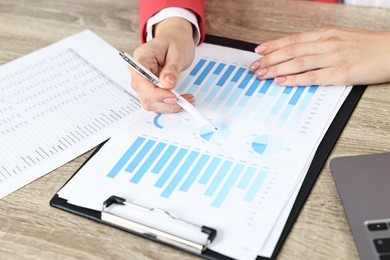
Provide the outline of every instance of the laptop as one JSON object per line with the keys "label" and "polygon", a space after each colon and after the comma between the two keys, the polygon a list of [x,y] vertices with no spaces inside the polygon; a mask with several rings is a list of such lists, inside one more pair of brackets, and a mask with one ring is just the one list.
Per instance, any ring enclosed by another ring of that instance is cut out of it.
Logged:
{"label": "laptop", "polygon": [[335,158],[330,161],[330,168],[345,211],[354,239],[360,255],[361,259],[366,260],[378,259],[381,260],[390,260],[390,152],[388,153],[368,154],[355,156],[339,157]]}

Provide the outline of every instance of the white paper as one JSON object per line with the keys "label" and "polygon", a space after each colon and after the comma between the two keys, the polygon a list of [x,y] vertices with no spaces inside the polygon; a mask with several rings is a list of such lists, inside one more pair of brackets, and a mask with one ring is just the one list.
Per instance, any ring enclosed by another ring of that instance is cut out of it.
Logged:
{"label": "white paper", "polygon": [[192,66],[182,74],[178,92],[195,94],[197,101],[197,107],[214,121],[220,131],[215,132],[184,112],[170,115],[154,115],[150,113],[148,119],[112,138],[59,193],[60,197],[67,199],[69,203],[98,210],[102,208],[102,202],[114,194],[146,207],[158,207],[173,213],[177,216],[199,225],[205,225],[218,229],[217,239],[210,245],[211,249],[234,258],[243,259],[254,259],[259,253],[267,258],[271,255],[292,204],[317,148],[330,123],[351,88],[344,86],[327,87],[311,86],[294,88],[277,86],[272,80],[260,82],[247,69],[247,65],[258,56],[254,53],[203,43],[196,51],[196,56]]}
{"label": "white paper", "polygon": [[13,61],[0,67],[0,198],[1,198],[91,149],[108,138],[114,133],[125,128],[140,119],[140,105],[137,99],[129,93],[130,85],[129,74],[126,64],[121,60],[117,50],[89,31],[85,31]]}

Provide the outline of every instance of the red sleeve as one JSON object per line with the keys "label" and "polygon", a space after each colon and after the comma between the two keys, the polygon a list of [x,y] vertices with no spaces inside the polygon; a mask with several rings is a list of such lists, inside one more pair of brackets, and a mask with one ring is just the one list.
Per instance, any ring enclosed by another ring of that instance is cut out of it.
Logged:
{"label": "red sleeve", "polygon": [[204,10],[203,0],[139,0],[139,19],[140,31],[142,42],[145,42],[146,36],[146,24],[149,18],[150,18],[157,13],[163,9],[169,7],[176,7],[185,8],[192,11],[196,14],[198,20],[199,26],[201,33],[201,43],[204,39],[205,33]]}
{"label": "red sleeve", "polygon": [[334,3],[338,3],[338,0],[308,0],[310,1],[321,2]]}

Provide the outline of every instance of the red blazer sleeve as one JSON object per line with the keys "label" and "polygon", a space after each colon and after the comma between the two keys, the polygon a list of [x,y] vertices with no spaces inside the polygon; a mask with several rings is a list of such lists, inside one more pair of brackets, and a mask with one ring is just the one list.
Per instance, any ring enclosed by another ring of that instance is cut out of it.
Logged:
{"label": "red blazer sleeve", "polygon": [[338,3],[338,0],[310,0],[308,1],[321,2],[334,3]]}
{"label": "red blazer sleeve", "polygon": [[204,39],[205,33],[204,10],[203,0],[139,0],[139,21],[141,38],[142,42],[145,42],[146,36],[146,24],[149,18],[150,18],[161,10],[168,7],[178,7],[185,8],[192,11],[196,14],[198,20],[199,26],[201,33],[201,43]]}

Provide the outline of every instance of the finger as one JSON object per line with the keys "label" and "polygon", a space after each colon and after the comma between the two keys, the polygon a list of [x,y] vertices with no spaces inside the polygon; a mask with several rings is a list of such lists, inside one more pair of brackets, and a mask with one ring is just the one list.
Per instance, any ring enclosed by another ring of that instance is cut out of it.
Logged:
{"label": "finger", "polygon": [[190,53],[183,53],[183,51],[173,47],[168,50],[166,57],[165,64],[162,69],[160,73],[160,80],[163,85],[164,86],[171,89],[175,87],[180,74],[184,69],[188,67],[189,63],[191,63],[193,55],[194,48],[190,49],[186,49],[184,52],[192,52]]}
{"label": "finger", "polygon": [[255,48],[255,52],[263,55],[268,54],[285,47],[292,44],[297,43],[302,43],[316,41],[321,38],[321,36],[323,32],[323,30],[319,30],[321,31],[314,31],[299,33],[292,34],[286,37],[281,38],[279,39],[266,42],[260,45]]}
{"label": "finger", "polygon": [[[258,58],[259,68],[265,68],[284,62],[294,59],[300,58],[312,55],[322,54],[328,51],[328,42],[309,42],[311,43],[306,43],[292,44],[285,47],[274,52],[264,56],[259,59]],[[295,65],[300,65],[299,63]]]}
{"label": "finger", "polygon": [[301,73],[313,70],[321,69],[326,68],[331,66],[332,64],[328,55],[324,54],[313,54],[315,55],[303,56],[299,56],[290,60],[271,66],[257,70],[255,73],[259,78],[263,79],[272,78],[285,75],[289,75]]}
{"label": "finger", "polygon": [[160,81],[165,88],[171,89],[175,87],[177,83],[177,80],[181,71],[181,69],[178,64],[172,63],[167,63],[163,68],[160,73]]}
{"label": "finger", "polygon": [[275,83],[284,86],[299,86],[320,85],[345,85],[341,78],[337,77],[337,73],[336,73],[334,68],[327,68],[309,71],[302,73],[278,77],[275,78]]}
{"label": "finger", "polygon": [[183,109],[176,103],[171,104],[162,102],[153,102],[149,99],[147,97],[145,98],[141,96],[139,96],[140,101],[145,110],[150,111],[152,111],[156,113],[163,113],[161,114],[170,113],[176,113],[182,111]]}
{"label": "finger", "polygon": [[133,70],[130,70],[131,76],[131,86],[135,92],[136,91],[139,94],[145,96],[151,95],[153,92],[157,87],[152,83],[141,76]]}
{"label": "finger", "polygon": [[[155,87],[155,86],[145,79],[137,74],[133,77],[132,86],[137,93],[140,101],[143,108],[148,111],[152,111],[158,113],[175,113],[183,110],[177,103],[177,97],[169,90]],[[181,95],[192,104],[195,105],[195,97],[190,94]]]}

